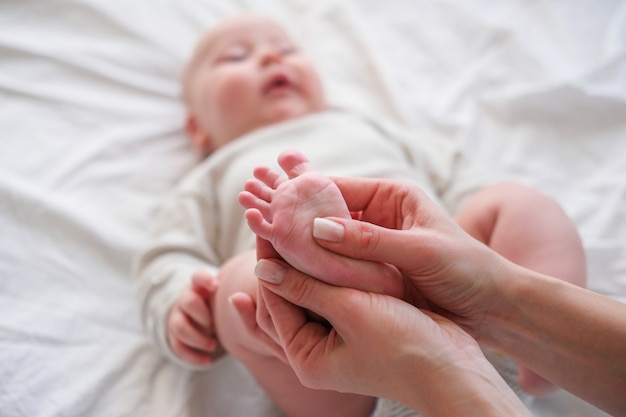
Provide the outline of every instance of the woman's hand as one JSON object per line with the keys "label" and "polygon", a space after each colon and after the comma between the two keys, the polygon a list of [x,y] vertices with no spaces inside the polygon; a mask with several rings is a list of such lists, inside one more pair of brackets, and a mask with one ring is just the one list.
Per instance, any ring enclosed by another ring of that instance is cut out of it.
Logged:
{"label": "woman's hand", "polygon": [[451,318],[475,335],[479,330],[481,318],[498,300],[492,294],[494,281],[506,275],[506,269],[513,265],[464,232],[456,222],[432,202],[420,188],[412,184],[389,180],[345,178],[334,178],[352,212],[356,214],[357,220],[335,218],[315,219],[314,235],[321,246],[354,259],[389,263],[399,268],[405,277],[407,294],[404,299],[414,305],[423,305],[423,297],[427,298],[429,309]]}
{"label": "woman's hand", "polygon": [[[480,411],[488,415],[527,415],[522,404],[487,361],[476,341],[450,320],[428,311],[422,311],[403,301],[390,296],[365,292],[349,288],[335,287],[303,274],[277,259],[259,261],[255,272],[262,281],[256,318],[259,326],[283,348],[288,362],[305,386],[318,389],[327,389],[395,399],[427,415],[447,415],[465,409]],[[486,409],[471,407],[479,397],[487,396],[490,391],[497,397]],[[307,310],[325,318],[327,322],[310,320]]]}

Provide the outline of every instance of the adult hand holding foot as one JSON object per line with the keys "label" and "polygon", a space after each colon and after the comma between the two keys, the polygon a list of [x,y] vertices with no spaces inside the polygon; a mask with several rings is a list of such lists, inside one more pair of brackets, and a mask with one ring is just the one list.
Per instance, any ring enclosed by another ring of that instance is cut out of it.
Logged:
{"label": "adult hand holding foot", "polygon": [[[401,301],[350,289],[332,287],[310,279],[281,263],[284,274],[270,274],[275,283],[282,275],[282,284],[263,283],[263,299],[269,315],[260,318],[260,325],[275,334],[300,378],[313,384],[350,390],[350,386],[373,388],[370,394],[392,395],[391,391],[411,388],[429,390],[447,388],[451,379],[438,381],[435,374],[431,383],[439,388],[426,387],[418,380],[425,376],[416,369],[437,369],[454,363],[475,366],[473,370],[461,366],[463,372],[482,372],[484,358],[471,338],[461,336],[444,317],[457,323],[482,345],[499,350],[569,391],[613,415],[626,415],[626,319],[626,305],[554,278],[515,265],[463,232],[457,224],[437,208],[418,187],[397,181],[336,178],[336,182],[351,212],[360,212],[360,221],[335,217],[315,221],[313,232],[320,246],[353,259],[382,262],[394,265],[402,272],[409,295],[420,294],[428,300],[432,313],[423,313]],[[329,320],[333,330],[306,321],[300,310],[284,300],[314,311]],[[369,349],[370,359],[354,363],[347,353],[351,349]],[[515,407],[504,390],[485,388],[485,392],[499,392],[500,400]],[[265,260],[256,271],[262,278],[267,276],[267,267],[278,262]],[[378,365],[365,365],[377,355],[385,357]],[[405,343],[386,336],[389,328],[395,329],[394,335]],[[324,356],[328,355],[328,366],[316,368]],[[390,368],[399,373],[395,380],[388,375]],[[429,349],[443,339],[449,339],[437,349]],[[447,392],[448,401],[453,401],[458,393]],[[332,371],[333,367],[348,366],[341,372]],[[498,386],[494,378],[488,377],[494,387]],[[464,361],[455,355],[467,355]],[[485,394],[484,401],[494,401]],[[412,303],[411,295],[404,300]]]}
{"label": "adult hand holding foot", "polygon": [[[299,272],[280,260],[263,259],[257,264],[256,273],[263,281],[258,301],[257,322],[284,350],[288,362],[305,386],[388,398],[401,402],[428,417],[468,414],[486,416],[531,416],[519,399],[484,356],[476,341],[452,321],[429,311],[423,311],[404,301],[390,296],[330,285]],[[304,308],[321,315],[330,323],[331,327],[317,321],[311,321]]]}
{"label": "adult hand holding foot", "polygon": [[316,171],[306,157],[297,151],[284,151],[277,160],[287,175],[287,177],[263,166],[257,167],[254,171],[255,178],[246,182],[245,189],[239,196],[239,201],[246,209],[245,216],[249,226],[259,237],[273,244],[261,245],[259,257],[281,257],[298,269],[322,279],[334,285],[347,286],[401,297],[403,293],[403,284],[402,279],[396,268],[377,262],[352,262],[350,259],[319,247],[313,239],[311,219],[317,215],[332,215],[350,218],[350,213],[339,190],[329,178]]}

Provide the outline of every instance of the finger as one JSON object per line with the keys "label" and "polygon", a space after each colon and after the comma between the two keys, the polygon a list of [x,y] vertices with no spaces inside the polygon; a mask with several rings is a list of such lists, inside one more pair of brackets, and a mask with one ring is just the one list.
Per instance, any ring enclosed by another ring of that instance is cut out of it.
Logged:
{"label": "finger", "polygon": [[349,210],[353,212],[360,212],[367,208],[373,197],[380,189],[380,184],[383,180],[377,179],[363,178],[330,177],[340,190],[345,200]]}
{"label": "finger", "polygon": [[208,305],[207,304],[208,298],[205,298],[194,290],[192,283],[192,288],[185,291],[181,294],[175,308],[177,307],[193,321],[195,325],[207,331],[210,331],[212,326],[211,317],[211,313]]}
{"label": "finger", "polygon": [[380,262],[393,265],[404,270],[413,270],[421,257],[423,259],[433,258],[438,251],[440,245],[436,238],[426,230],[420,229],[412,229],[408,231],[384,228],[371,223],[357,220],[338,218],[327,218],[343,231],[334,229],[328,232],[319,228],[329,227],[322,222],[315,221],[313,234],[319,245],[341,255],[351,258],[369,261]]}
{"label": "finger", "polygon": [[[360,213],[359,219],[388,228],[395,229],[406,228],[407,221],[412,224],[427,225],[430,221],[432,215],[438,216],[444,214],[428,196],[418,187],[411,183],[392,180],[378,179],[332,178],[340,190],[350,211]],[[394,210],[380,209],[389,206],[394,207]]]}
{"label": "finger", "polygon": [[261,290],[268,313],[264,326],[274,328],[277,335],[279,343],[292,366],[302,369],[305,375],[311,372],[309,368],[314,367],[318,371],[324,367],[323,363],[311,359],[315,364],[306,362],[306,358],[314,358],[313,352],[318,352],[318,357],[323,358],[320,352],[324,349],[330,330],[320,322],[308,320],[306,311],[274,292],[274,288],[262,281]]}
{"label": "finger", "polygon": [[173,338],[190,347],[199,351],[209,353],[214,351],[217,347],[217,340],[213,337],[201,331],[195,326],[190,318],[181,310],[175,307],[170,314],[168,322],[169,333]]}
{"label": "finger", "polygon": [[[309,310],[329,321],[332,326],[335,318],[351,313],[345,306],[345,295],[350,289],[330,285],[309,276],[289,266],[284,262],[274,259],[259,260],[255,269],[256,276],[263,280],[263,287],[280,297],[273,297],[266,292],[265,304],[272,317],[279,317],[273,321],[277,332],[282,341],[290,339],[309,322],[304,309]],[[319,326],[327,332],[326,328],[322,323],[314,322]],[[277,280],[281,280],[280,285],[271,284]],[[284,321],[283,317],[291,317]]]}
{"label": "finger", "polygon": [[243,293],[234,293],[229,299],[243,323],[246,330],[253,336],[257,343],[263,346],[274,356],[286,363],[288,363],[286,356],[283,349],[277,342],[277,336],[276,340],[265,332],[263,328],[261,328],[257,322],[257,315],[258,307],[255,305],[254,300],[249,294]]}
{"label": "finger", "polygon": [[200,270],[195,272],[192,276],[192,288],[207,301],[214,295],[218,288],[219,282],[213,273],[204,270]]}
{"label": "finger", "polygon": [[169,340],[169,342],[173,352],[180,358],[189,363],[196,365],[208,365],[212,363],[213,359],[210,353],[203,352],[189,347],[185,345],[177,339],[173,338]]}
{"label": "finger", "polygon": [[[404,296],[404,286],[403,277],[398,268],[388,263],[372,261],[364,251],[368,249],[364,247],[353,256],[344,256],[337,259],[344,265],[342,269],[352,271],[348,276],[344,276],[343,281],[336,281],[332,283],[336,285],[350,287],[364,291],[389,295],[399,298]],[[314,218],[313,237],[332,241],[340,241],[339,249],[345,250],[345,225],[325,218]],[[344,255],[338,250],[333,249],[337,254]],[[317,276],[318,279],[324,280],[324,276]],[[373,237],[368,234],[368,238]]]}
{"label": "finger", "polygon": [[270,314],[267,308],[265,300],[266,293],[263,289],[262,285],[259,283],[257,288],[257,307],[255,320],[257,324],[275,343],[280,344],[280,339],[277,332]]}

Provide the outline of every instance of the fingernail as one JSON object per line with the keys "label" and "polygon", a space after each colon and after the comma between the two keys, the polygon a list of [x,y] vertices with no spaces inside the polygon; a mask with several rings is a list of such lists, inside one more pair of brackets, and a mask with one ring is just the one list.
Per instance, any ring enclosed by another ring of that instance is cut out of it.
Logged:
{"label": "fingernail", "polygon": [[258,261],[255,267],[255,274],[259,279],[275,284],[280,284],[283,280],[286,273],[286,268],[281,264],[277,262],[263,259]]}
{"label": "fingernail", "polygon": [[313,236],[319,239],[337,243],[343,241],[345,232],[344,226],[336,222],[329,220],[325,218],[315,218],[314,221],[313,232]]}

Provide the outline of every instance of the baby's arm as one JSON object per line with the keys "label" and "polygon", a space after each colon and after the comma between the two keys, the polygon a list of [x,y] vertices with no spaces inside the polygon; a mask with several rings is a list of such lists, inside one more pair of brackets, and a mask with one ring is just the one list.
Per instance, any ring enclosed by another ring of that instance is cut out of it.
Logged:
{"label": "baby's arm", "polygon": [[197,271],[203,271],[217,276],[220,259],[211,243],[216,241],[217,222],[209,196],[204,191],[211,185],[206,183],[207,175],[194,175],[195,171],[186,178],[159,210],[155,219],[149,219],[153,226],[147,244],[134,260],[133,272],[141,314],[142,323],[147,335],[162,354],[172,361],[187,367],[197,368],[202,367],[197,361],[191,362],[180,356],[181,349],[176,343],[183,334],[178,332],[176,337],[170,337],[172,328],[180,328],[185,317],[178,313],[182,312],[183,294],[193,295],[192,278]]}
{"label": "baby's arm", "polygon": [[[585,256],[582,244],[574,224],[555,201],[533,189],[515,183],[502,183],[486,187],[473,195],[457,215],[457,221],[468,233],[511,261],[532,270],[581,286],[585,286]],[[556,389],[551,383],[523,366],[519,371],[519,381],[523,390],[534,395],[545,395]]]}

